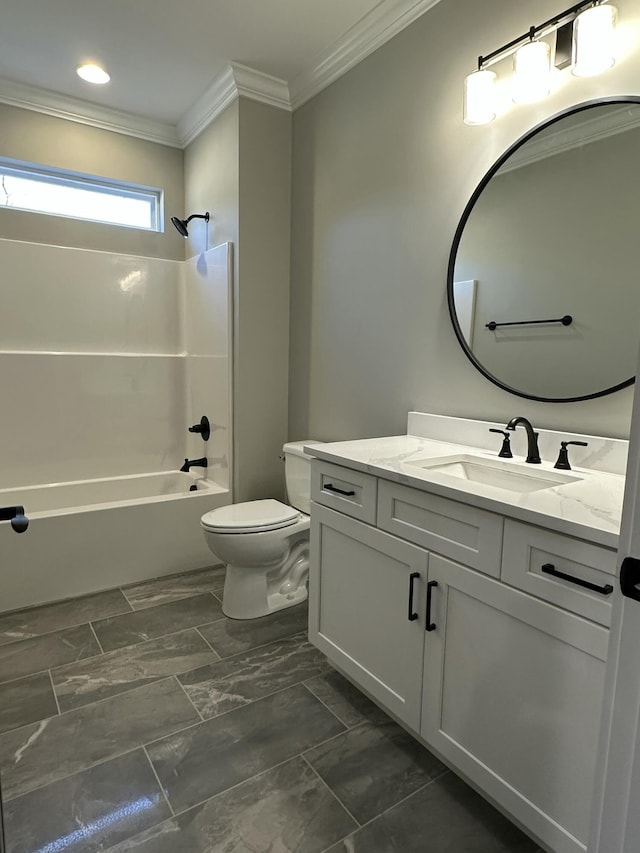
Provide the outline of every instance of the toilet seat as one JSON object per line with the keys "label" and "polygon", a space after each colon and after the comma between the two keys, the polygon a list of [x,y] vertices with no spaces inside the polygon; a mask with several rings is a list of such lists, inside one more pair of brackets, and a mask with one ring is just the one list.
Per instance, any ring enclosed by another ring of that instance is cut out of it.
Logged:
{"label": "toilet seat", "polygon": [[266,532],[288,527],[296,523],[301,518],[301,513],[293,507],[287,505],[273,499],[267,499],[234,504],[213,510],[202,516],[201,524],[204,529],[217,533],[228,533],[233,534]]}

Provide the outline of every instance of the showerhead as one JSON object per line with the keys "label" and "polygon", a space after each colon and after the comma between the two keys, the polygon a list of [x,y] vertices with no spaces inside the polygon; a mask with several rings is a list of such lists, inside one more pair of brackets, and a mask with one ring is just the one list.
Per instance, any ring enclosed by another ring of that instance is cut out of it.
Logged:
{"label": "showerhead", "polygon": [[186,220],[182,220],[177,217],[173,216],[171,220],[173,224],[178,231],[183,237],[188,237],[188,232]]}
{"label": "showerhead", "polygon": [[171,217],[171,221],[180,234],[185,238],[188,237],[188,224],[192,219],[199,218],[203,219],[208,223],[210,216],[208,211],[204,214],[194,214],[189,216],[186,220],[182,220],[177,217]]}

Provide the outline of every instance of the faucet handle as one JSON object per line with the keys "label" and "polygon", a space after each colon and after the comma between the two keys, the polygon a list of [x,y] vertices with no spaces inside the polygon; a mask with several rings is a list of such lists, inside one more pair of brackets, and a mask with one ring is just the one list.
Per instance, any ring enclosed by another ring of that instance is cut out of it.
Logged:
{"label": "faucet handle", "polygon": [[206,415],[202,417],[199,424],[195,424],[189,427],[188,430],[191,433],[195,433],[201,435],[204,441],[208,441],[210,437],[210,423]]}
{"label": "faucet handle", "polygon": [[558,458],[554,466],[555,469],[571,470],[571,468],[568,457],[568,452],[567,447],[570,445],[584,446],[584,447],[588,446],[588,442],[578,441],[561,441],[561,445]]}
{"label": "faucet handle", "polygon": [[503,443],[498,456],[504,458],[513,458],[510,442],[510,436],[509,432],[499,429],[494,428],[490,428],[489,431],[493,433],[497,433],[503,435]]}

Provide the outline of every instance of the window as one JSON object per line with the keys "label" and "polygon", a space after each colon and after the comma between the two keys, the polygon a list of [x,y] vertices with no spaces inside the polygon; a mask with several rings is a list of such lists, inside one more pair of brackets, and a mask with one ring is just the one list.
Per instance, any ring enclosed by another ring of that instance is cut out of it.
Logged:
{"label": "window", "polygon": [[22,210],[154,231],[162,230],[161,202],[162,190],[132,185],[60,170],[49,169],[31,164],[24,164],[0,158],[0,206]]}

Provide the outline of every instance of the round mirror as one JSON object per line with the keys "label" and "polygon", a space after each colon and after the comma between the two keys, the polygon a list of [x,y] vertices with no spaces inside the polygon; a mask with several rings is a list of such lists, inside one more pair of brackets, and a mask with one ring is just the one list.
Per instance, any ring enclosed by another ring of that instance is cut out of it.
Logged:
{"label": "round mirror", "polygon": [[636,164],[640,147],[640,98],[629,97],[583,104],[557,116],[521,139],[505,153],[484,178],[465,209],[454,240],[448,271],[448,301],[455,332],[468,358],[491,381],[513,394],[540,401],[565,402],[587,399],[611,393],[633,383],[640,340],[640,265],[633,246],[640,242],[640,170]]}

